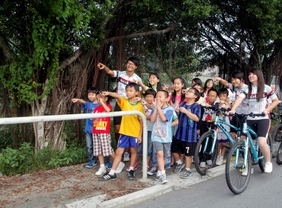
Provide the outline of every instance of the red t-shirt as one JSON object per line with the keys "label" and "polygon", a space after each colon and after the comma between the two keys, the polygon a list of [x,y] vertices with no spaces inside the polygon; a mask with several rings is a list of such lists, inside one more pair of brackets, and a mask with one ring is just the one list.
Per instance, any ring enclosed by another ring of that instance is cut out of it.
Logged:
{"label": "red t-shirt", "polygon": [[[110,122],[111,118],[109,117],[103,117],[101,118],[95,118],[93,121],[93,134],[106,133],[110,133]],[[96,107],[94,111],[94,113],[101,113],[106,112],[103,106],[101,105],[97,107]],[[111,112],[112,110],[112,106],[109,104],[106,105],[110,108]]]}

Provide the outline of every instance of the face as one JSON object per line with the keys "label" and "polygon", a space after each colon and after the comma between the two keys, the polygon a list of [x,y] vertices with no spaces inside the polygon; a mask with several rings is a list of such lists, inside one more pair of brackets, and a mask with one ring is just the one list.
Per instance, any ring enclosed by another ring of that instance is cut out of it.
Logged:
{"label": "face", "polygon": [[174,83],[174,90],[177,92],[182,91],[182,89],[184,86],[184,85],[181,81],[180,79],[175,79],[173,85]]}
{"label": "face", "polygon": [[250,82],[253,84],[257,84],[258,80],[257,74],[256,76],[254,73],[249,73],[248,77]]}
{"label": "face", "polygon": [[209,91],[208,96],[207,94],[208,100],[208,101],[211,105],[212,104],[216,101],[217,97],[217,93],[214,91]]}
{"label": "face", "polygon": [[158,85],[156,84],[160,81],[157,77],[157,76],[152,74],[151,76],[150,74],[149,81],[149,82],[151,85],[152,86]]}
{"label": "face", "polygon": [[235,78],[231,78],[231,82],[234,87],[239,87],[243,84],[242,83],[241,79]]}
{"label": "face", "polygon": [[158,93],[157,91],[156,100],[160,101],[160,103],[164,104],[168,103],[169,98],[167,96],[166,98],[166,93],[162,91],[159,91]]}
{"label": "face", "polygon": [[99,94],[97,95],[96,96],[96,97],[98,101],[98,102],[100,105],[102,100],[104,104],[105,102],[106,104],[107,98],[107,97],[100,94]]}
{"label": "face", "polygon": [[213,86],[213,81],[211,80],[209,81],[208,81],[206,86],[209,88],[212,88]]}
{"label": "face", "polygon": [[130,99],[136,97],[138,95],[138,91],[136,91],[134,87],[127,87],[126,90],[126,95],[128,99]]}
{"label": "face", "polygon": [[225,94],[219,94],[219,99],[225,101],[227,100],[228,96]]}
{"label": "face", "polygon": [[155,99],[153,95],[149,94],[145,96],[145,100],[148,104],[152,104],[154,100]]}
{"label": "face", "polygon": [[185,95],[186,98],[189,99],[196,99],[197,97],[195,93],[195,90],[192,88],[188,90],[186,90]]}
{"label": "face", "polygon": [[130,72],[136,72],[134,71],[138,68],[137,67],[132,61],[128,61],[126,65],[127,71]]}
{"label": "face", "polygon": [[94,102],[96,99],[96,94],[94,93],[90,93],[92,92],[88,93],[88,97],[89,101]]}
{"label": "face", "polygon": [[197,89],[201,94],[203,92],[203,88],[201,86],[197,85],[196,84],[193,88]]}

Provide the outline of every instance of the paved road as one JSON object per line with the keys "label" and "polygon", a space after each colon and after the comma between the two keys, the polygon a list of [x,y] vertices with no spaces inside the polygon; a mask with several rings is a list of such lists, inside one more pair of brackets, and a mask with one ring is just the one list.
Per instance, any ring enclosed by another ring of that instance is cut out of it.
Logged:
{"label": "paved road", "polygon": [[274,172],[270,174],[261,173],[259,167],[255,165],[254,171],[255,171],[245,192],[239,195],[234,195],[227,187],[224,174],[218,177],[192,186],[185,189],[177,190],[150,200],[132,206],[132,208],[147,208],[152,207],[156,208],[173,207],[188,207],[199,208],[197,207],[219,208],[223,207],[234,208],[242,207],[243,208],[249,207],[264,208],[275,208],[282,207],[282,166],[278,166],[273,160]]}

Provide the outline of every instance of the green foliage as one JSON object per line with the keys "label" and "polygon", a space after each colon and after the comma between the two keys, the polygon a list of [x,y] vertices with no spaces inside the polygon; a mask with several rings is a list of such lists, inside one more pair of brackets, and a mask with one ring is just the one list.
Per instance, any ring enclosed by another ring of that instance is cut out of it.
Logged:
{"label": "green foliage", "polygon": [[12,175],[29,173],[35,171],[42,170],[51,169],[74,164],[85,162],[86,158],[86,152],[85,147],[70,146],[70,147],[63,151],[60,151],[49,148],[45,148],[41,150],[36,154],[34,152],[34,148],[28,143],[23,143],[19,149],[5,148],[0,154],[0,172],[6,175]]}

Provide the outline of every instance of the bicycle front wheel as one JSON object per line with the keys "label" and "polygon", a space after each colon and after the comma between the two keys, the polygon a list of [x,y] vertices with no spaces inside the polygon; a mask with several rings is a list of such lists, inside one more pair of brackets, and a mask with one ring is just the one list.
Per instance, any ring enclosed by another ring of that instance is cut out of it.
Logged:
{"label": "bicycle front wheel", "polygon": [[216,161],[218,148],[217,139],[217,137],[215,137],[213,132],[208,131],[203,134],[199,139],[196,146],[194,157],[194,164],[197,171],[200,175],[206,175],[206,171],[214,166]]}
{"label": "bicycle front wheel", "polygon": [[227,184],[230,190],[235,194],[239,194],[243,192],[246,189],[250,179],[251,171],[251,159],[249,149],[248,151],[246,168],[244,165],[244,158],[245,146],[244,141],[240,141],[236,143],[235,143],[227,155],[226,166],[225,176]]}
{"label": "bicycle front wheel", "polygon": [[282,143],[281,141],[279,147],[277,151],[276,160],[277,164],[281,165],[282,163]]}

